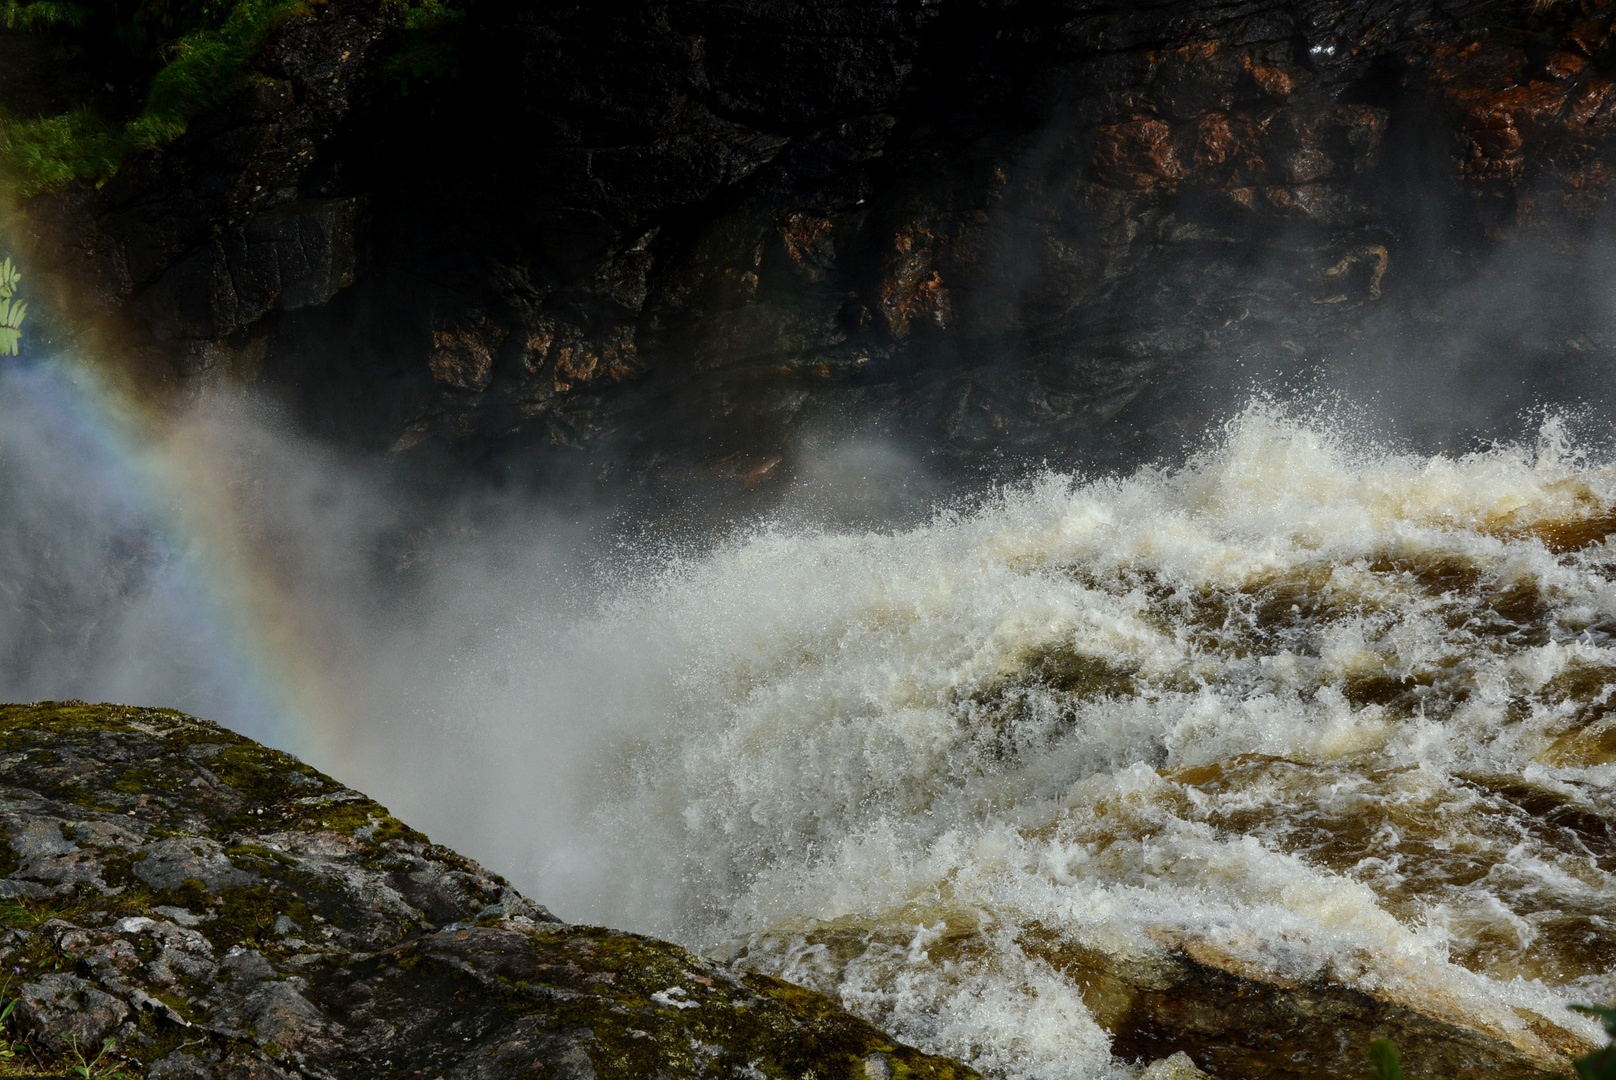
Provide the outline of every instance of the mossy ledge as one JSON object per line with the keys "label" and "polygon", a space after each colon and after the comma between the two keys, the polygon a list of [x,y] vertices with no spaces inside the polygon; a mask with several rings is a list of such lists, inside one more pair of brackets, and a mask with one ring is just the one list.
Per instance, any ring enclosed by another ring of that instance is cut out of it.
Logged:
{"label": "mossy ledge", "polygon": [[591,1078],[965,1078],[977,1075],[964,1066],[900,1045],[819,994],[760,975],[732,971],[671,944],[608,929],[566,925],[474,862],[434,844],[369,799],[290,757],[208,723],[172,711],[69,702],[0,706],[0,960],[9,977],[2,995],[19,1001],[3,1033],[16,1053],[0,1059],[0,1076],[64,1073],[80,1051],[112,1041],[123,1073],[167,1080],[282,1080],[296,1077]]}

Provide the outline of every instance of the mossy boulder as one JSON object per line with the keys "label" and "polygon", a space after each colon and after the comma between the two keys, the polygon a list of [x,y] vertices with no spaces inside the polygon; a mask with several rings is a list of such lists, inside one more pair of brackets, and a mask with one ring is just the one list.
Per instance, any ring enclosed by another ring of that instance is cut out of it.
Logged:
{"label": "mossy boulder", "polygon": [[736,972],[667,943],[607,929],[566,925],[486,870],[402,824],[377,803],[294,759],[213,725],[172,711],[71,703],[0,706],[0,963],[10,974],[3,996],[18,999],[4,1037],[16,1041],[14,1057],[0,1059],[0,1076],[56,1072],[111,1040],[125,1071],[168,1080],[397,1077],[614,1077],[968,1078],[972,1070],[895,1043],[821,995],[765,976]]}

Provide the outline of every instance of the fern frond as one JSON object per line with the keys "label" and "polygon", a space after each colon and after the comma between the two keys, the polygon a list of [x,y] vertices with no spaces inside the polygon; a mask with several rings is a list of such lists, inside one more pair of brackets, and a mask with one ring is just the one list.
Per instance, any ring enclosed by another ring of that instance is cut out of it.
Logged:
{"label": "fern frond", "polygon": [[0,299],[0,328],[19,329],[26,315],[27,304],[10,299]]}

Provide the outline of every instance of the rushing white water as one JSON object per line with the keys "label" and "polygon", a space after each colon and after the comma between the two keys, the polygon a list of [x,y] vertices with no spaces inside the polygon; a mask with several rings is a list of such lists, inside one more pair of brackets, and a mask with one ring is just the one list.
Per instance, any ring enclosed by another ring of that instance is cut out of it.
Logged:
{"label": "rushing white water", "polygon": [[595,719],[603,763],[585,787],[606,800],[590,810],[591,877],[561,857],[540,877],[546,901],[684,941],[824,990],[905,1039],[1009,1078],[1126,1075],[1071,956],[1151,957],[1188,942],[1260,973],[1376,991],[1509,1033],[1540,1016],[1591,1033],[1563,1004],[1616,997],[1616,584],[1616,472],[1575,455],[1553,421],[1534,447],[1504,447],[1455,459],[1365,450],[1317,425],[1255,407],[1187,466],[1094,483],[1049,475],[983,506],[896,535],[760,531],[627,588],[576,640],[581,653],[616,657],[614,704]]}
{"label": "rushing white water", "polygon": [[[257,492],[262,503],[203,500],[276,558],[254,563],[305,681],[317,657],[333,672],[318,727],[339,734],[320,762],[440,836],[522,875],[522,887],[563,915],[649,931],[824,990],[911,1043],[961,1057],[999,1078],[1098,1078],[1136,1071],[1113,1054],[1120,1016],[1101,970],[1183,952],[1229,970],[1304,986],[1351,987],[1530,1045],[1538,1020],[1594,1035],[1564,1004],[1616,998],[1616,468],[1574,450],[1556,421],[1536,441],[1455,459],[1394,453],[1275,408],[1253,407],[1185,467],[1096,482],[1052,475],[906,532],[754,531],[703,555],[622,569],[597,610],[567,559],[590,535],[541,514],[496,544],[459,525],[410,603],[378,603],[362,579],[385,501],[333,462],[234,413],[200,413],[169,453],[205,478],[195,491]],[[81,693],[196,707],[247,730],[277,730],[158,507],[137,500],[124,450],[74,409],[68,383],[13,368],[1,487],[0,587],[19,616],[0,630],[0,677],[15,698]]]}

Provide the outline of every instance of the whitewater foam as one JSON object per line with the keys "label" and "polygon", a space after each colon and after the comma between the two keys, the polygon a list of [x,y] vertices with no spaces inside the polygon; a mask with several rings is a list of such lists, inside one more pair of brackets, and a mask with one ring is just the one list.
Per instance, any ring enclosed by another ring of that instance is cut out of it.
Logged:
{"label": "whitewater foam", "polygon": [[1584,461],[1552,420],[1538,442],[1445,459],[1366,449],[1322,427],[1258,406],[1185,467],[1095,482],[1048,474],[981,507],[891,535],[759,529],[702,557],[674,561],[624,587],[578,638],[579,653],[618,657],[620,694],[596,721],[600,740],[582,859],[555,857],[537,877],[558,908],[655,932],[825,990],[905,1039],[1009,1078],[1123,1075],[1096,1007],[1064,960],[1074,949],[1145,960],[1188,948],[1265,977],[1353,986],[1522,1040],[1532,1015],[1592,1035],[1565,1003],[1616,994],[1607,972],[1616,953],[1616,838],[1607,698],[1616,686],[1615,473]]}

